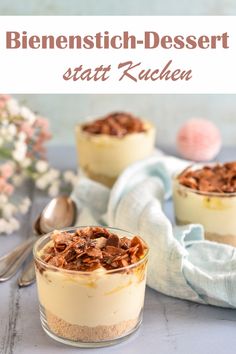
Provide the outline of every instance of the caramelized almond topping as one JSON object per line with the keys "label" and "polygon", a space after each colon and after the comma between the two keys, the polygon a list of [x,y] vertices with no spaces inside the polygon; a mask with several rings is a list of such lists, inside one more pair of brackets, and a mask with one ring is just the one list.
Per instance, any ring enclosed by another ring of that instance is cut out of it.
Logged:
{"label": "caramelized almond topping", "polygon": [[117,113],[112,113],[105,117],[83,125],[81,130],[88,132],[88,133],[97,135],[102,134],[111,135],[119,137],[122,137],[128,134],[134,133],[145,132],[146,130],[144,124],[140,119],[136,117],[131,114],[123,112],[115,112]]}
{"label": "caramelized almond topping", "polygon": [[44,248],[41,258],[47,263],[59,268],[81,271],[91,271],[96,269],[102,267],[108,270],[122,268],[126,267],[139,261],[147,252],[147,247],[139,237],[135,236],[131,239],[124,237],[119,238],[119,236],[110,232],[106,229],[101,227],[87,227],[82,229],[78,229],[73,233],[54,231],[51,235],[53,245]]}
{"label": "caramelized almond topping", "polygon": [[179,183],[185,186],[202,192],[227,193],[236,193],[236,161],[223,164],[217,164],[212,167],[210,166],[206,166],[200,169],[194,170],[190,168],[185,169],[178,177]]}
{"label": "caramelized almond topping", "polygon": [[107,240],[106,246],[112,246],[116,248],[119,248],[119,237],[117,235],[113,234],[111,234]]}

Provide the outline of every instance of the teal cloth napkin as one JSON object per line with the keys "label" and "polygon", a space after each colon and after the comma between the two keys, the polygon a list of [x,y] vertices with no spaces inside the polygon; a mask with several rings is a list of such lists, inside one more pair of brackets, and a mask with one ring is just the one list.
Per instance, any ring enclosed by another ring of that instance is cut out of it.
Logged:
{"label": "teal cloth napkin", "polygon": [[79,209],[78,225],[107,225],[120,228],[142,236],[150,248],[147,282],[148,286],[167,295],[200,303],[232,308],[236,307],[236,248],[204,240],[204,231],[202,226],[193,224],[179,227],[173,226],[163,211],[164,200],[171,197],[171,179],[173,175],[187,166],[188,162],[169,156],[155,157],[133,164],[123,172],[111,190],[99,184],[84,177],[79,178],[72,195]]}

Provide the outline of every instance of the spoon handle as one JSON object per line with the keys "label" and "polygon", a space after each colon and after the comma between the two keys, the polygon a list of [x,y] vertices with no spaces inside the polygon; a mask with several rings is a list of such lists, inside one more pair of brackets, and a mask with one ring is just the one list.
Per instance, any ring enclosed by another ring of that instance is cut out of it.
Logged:
{"label": "spoon handle", "polygon": [[25,252],[29,245],[32,245],[35,240],[35,237],[32,237],[30,238],[18,246],[12,251],[5,255],[0,258],[0,278],[6,273],[9,271],[12,266],[14,266],[15,263],[20,256]]}
{"label": "spoon handle", "polygon": [[18,280],[18,286],[21,287],[26,287],[34,283],[35,281],[35,272],[33,255],[31,255],[31,258],[28,264],[24,267],[20,276]]}
{"label": "spoon handle", "polygon": [[2,282],[6,281],[15,275],[15,274],[24,262],[32,250],[32,245],[34,242],[32,239],[31,243],[29,243],[27,247],[15,261],[8,269],[0,278],[0,282]]}

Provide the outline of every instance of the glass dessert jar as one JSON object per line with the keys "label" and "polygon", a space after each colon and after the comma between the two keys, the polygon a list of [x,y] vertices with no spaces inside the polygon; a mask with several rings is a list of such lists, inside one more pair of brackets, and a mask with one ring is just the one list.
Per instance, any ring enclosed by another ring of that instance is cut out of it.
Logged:
{"label": "glass dessert jar", "polygon": [[34,255],[41,321],[44,331],[51,337],[63,343],[79,347],[97,347],[111,345],[122,340],[136,330],[141,325],[145,290],[148,249],[144,241],[140,238],[122,230],[110,228],[90,227],[81,227],[56,231],[39,238],[34,247]]}
{"label": "glass dessert jar", "polygon": [[150,122],[139,119],[130,114],[119,112],[121,113],[113,113],[101,119],[95,120],[89,123],[78,125],[76,127],[76,140],[79,165],[85,175],[92,179],[110,187],[112,186],[121,172],[132,163],[150,156],[153,151],[155,142],[155,128]]}
{"label": "glass dessert jar", "polygon": [[229,244],[236,247],[236,183],[234,183],[236,175],[236,163],[227,163],[225,164],[211,164],[206,166],[198,164],[189,167],[173,179],[173,199],[176,222],[179,225],[194,223],[198,223],[204,225],[205,235],[205,239],[216,242]]}

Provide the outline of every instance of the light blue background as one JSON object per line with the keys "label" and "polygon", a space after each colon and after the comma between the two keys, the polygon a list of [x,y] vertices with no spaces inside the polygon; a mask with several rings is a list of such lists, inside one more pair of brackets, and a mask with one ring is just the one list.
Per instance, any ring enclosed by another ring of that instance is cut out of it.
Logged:
{"label": "light blue background", "polygon": [[[54,138],[51,144],[74,144],[74,125],[89,116],[94,116],[117,110],[127,110],[150,119],[154,121],[157,127],[157,141],[162,144],[175,144],[176,133],[183,122],[190,117],[205,117],[215,122],[222,132],[223,141],[225,145],[236,145],[236,95],[231,95],[17,95],[19,99],[25,102],[33,109],[48,117],[50,121]],[[0,0],[0,15],[7,15],[236,15],[236,0],[145,0],[30,0]]]}

